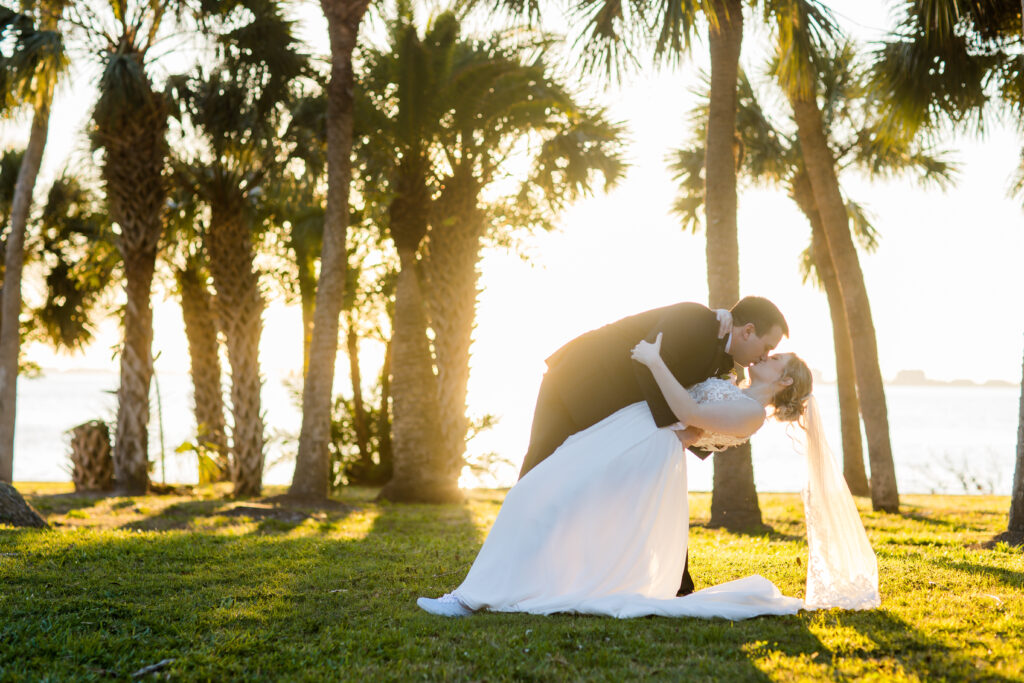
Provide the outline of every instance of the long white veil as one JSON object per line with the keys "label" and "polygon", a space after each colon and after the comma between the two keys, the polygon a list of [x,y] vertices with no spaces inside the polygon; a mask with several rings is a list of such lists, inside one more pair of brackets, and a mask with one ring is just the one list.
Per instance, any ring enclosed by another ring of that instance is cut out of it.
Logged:
{"label": "long white veil", "polygon": [[880,606],[877,560],[868,540],[853,498],[828,446],[824,433],[816,399],[812,395],[808,400],[805,420],[807,471],[807,485],[802,493],[805,511],[809,551],[805,603],[806,610],[836,607],[848,609],[870,609]]}

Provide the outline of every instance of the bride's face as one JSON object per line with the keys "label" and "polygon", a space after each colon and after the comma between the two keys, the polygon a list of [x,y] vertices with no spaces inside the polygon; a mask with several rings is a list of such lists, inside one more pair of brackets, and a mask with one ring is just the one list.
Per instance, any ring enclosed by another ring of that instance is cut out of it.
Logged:
{"label": "bride's face", "polygon": [[769,356],[764,360],[750,366],[749,371],[752,382],[765,383],[772,383],[778,381],[783,375],[786,366],[794,355],[790,353],[783,353]]}

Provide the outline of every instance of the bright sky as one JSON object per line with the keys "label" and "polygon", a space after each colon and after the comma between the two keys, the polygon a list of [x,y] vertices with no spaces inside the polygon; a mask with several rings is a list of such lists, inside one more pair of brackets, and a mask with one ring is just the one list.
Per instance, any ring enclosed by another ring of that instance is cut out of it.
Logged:
{"label": "bright sky", "polygon": [[[485,254],[470,394],[471,413],[503,415],[509,457],[523,448],[545,357],[564,342],[585,331],[630,314],[680,300],[707,301],[703,235],[684,234],[669,211],[675,190],[664,161],[666,153],[689,139],[685,120],[705,47],[696,46],[693,65],[677,73],[637,74],[621,87],[606,90],[591,84],[614,117],[628,122],[631,137],[629,177],[614,192],[582,201],[564,214],[557,232],[538,236],[527,243],[529,260],[500,250]],[[962,165],[960,179],[954,191],[923,190],[908,182],[869,183],[853,177],[843,180],[848,194],[871,208],[882,241],[876,254],[860,256],[872,305],[883,375],[890,378],[902,369],[922,369],[931,378],[1020,381],[1024,331],[1024,267],[1024,219],[1019,204],[1005,197],[1010,178],[1020,159],[1021,138],[1008,127],[993,127],[985,140],[949,139]],[[798,259],[810,236],[806,222],[782,192],[745,189],[739,203],[741,292],[770,297],[787,316],[792,335],[783,348],[798,352],[827,377],[834,377],[830,320],[824,295],[800,283]],[[302,362],[298,311],[274,305],[267,311],[262,356],[268,373],[297,369]],[[59,98],[43,175],[51,179],[79,142],[90,91],[75,89]],[[188,366],[180,314],[174,302],[157,302],[155,319],[158,368],[172,372]],[[850,33],[868,41],[888,24],[886,5],[875,0],[843,0],[830,3]],[[85,356],[57,356],[37,346],[30,355],[50,367],[111,367],[111,348],[118,343],[117,325],[111,320]],[[303,34],[314,50],[327,49],[316,2],[303,5]],[[748,70],[760,63],[758,30],[751,30],[743,52]],[[24,133],[7,124],[0,131],[0,140],[9,145]]]}

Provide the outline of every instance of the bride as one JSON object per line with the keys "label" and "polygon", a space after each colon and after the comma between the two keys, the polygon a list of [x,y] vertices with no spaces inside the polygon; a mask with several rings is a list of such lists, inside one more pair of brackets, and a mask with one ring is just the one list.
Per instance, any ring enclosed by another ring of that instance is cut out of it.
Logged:
{"label": "bride", "polygon": [[[750,384],[743,389],[724,379],[709,379],[687,390],[678,383],[660,356],[661,335],[654,343],[642,342],[633,349],[632,358],[649,367],[679,424],[658,429],[643,401],[630,405],[565,441],[556,452],[528,473],[509,491],[492,529],[463,583],[439,599],[420,598],[416,603],[430,614],[463,617],[481,610],[543,614],[567,612],[627,617],[654,615],[739,619],[768,614],[795,614],[799,609],[826,607],[866,608],[878,606],[877,565],[851,496],[826,446],[812,393],[812,375],[805,363],[793,354],[776,354],[750,367]],[[686,554],[688,531],[687,475],[683,447],[721,450],[744,442],[765,422],[769,405],[774,419],[800,422],[805,425],[809,483],[804,492],[810,554],[805,600],[784,596],[771,582],[757,574],[675,598]]]}

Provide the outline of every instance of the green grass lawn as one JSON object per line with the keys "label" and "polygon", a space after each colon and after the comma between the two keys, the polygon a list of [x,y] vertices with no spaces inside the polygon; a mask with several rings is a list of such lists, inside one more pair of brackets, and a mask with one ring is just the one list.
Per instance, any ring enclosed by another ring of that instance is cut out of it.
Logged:
{"label": "green grass lawn", "polygon": [[[1024,555],[1004,544],[988,550],[980,545],[1005,528],[1007,497],[903,496],[902,515],[872,514],[866,500],[857,501],[880,563],[882,608],[870,612],[827,611],[741,621],[651,618],[627,620],[586,616],[478,615],[457,621],[433,617],[415,607],[416,596],[436,596],[459,585],[499,508],[504,492],[473,491],[465,504],[435,507],[375,504],[372,489],[350,489],[330,508],[315,509],[225,498],[222,490],[206,489],[189,494],[119,498],[74,495],[67,485],[22,484],[18,487],[55,528],[51,531],[0,529],[0,681],[128,680],[140,668],[173,658],[155,676],[179,680],[545,680],[590,679],[615,681],[648,677],[663,680],[1024,680]],[[710,495],[692,495],[691,568],[699,587],[759,572],[789,595],[803,596],[806,558],[802,506],[796,494],[762,494],[761,505],[770,530],[750,536],[706,528]]]}

